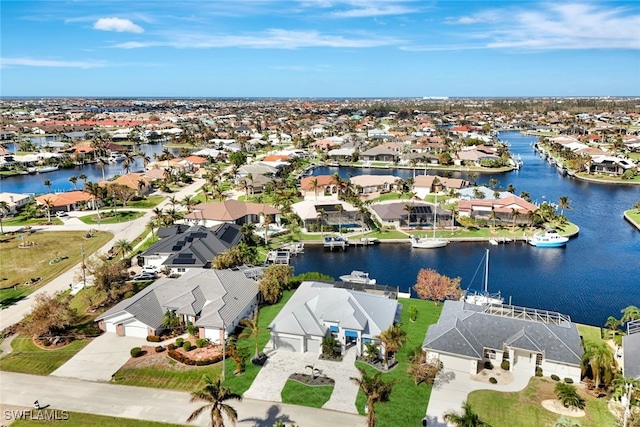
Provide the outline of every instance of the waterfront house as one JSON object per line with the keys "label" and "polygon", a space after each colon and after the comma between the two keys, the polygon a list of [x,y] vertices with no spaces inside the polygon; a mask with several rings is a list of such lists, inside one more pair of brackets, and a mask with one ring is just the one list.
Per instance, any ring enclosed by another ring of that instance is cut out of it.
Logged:
{"label": "waterfront house", "polygon": [[375,161],[394,162],[399,160],[400,155],[403,148],[403,144],[399,143],[384,143],[386,144],[381,144],[364,151],[360,155],[360,159],[364,161]]}
{"label": "waterfront house", "polygon": [[5,215],[10,214],[14,214],[25,206],[32,198],[32,196],[28,194],[13,193],[7,192],[2,192],[0,195],[0,202],[5,202],[8,207],[8,212],[0,212],[0,214]]}
{"label": "waterfront house", "polygon": [[261,224],[265,222],[265,216],[268,216],[271,222],[279,225],[281,220],[280,211],[272,206],[261,203],[249,203],[231,199],[220,202],[211,202],[199,204],[193,207],[193,211],[184,216],[184,220],[189,223],[198,223],[207,226],[211,226],[224,223],[228,223],[240,225],[247,223]]}
{"label": "waterfront house", "polygon": [[554,312],[508,305],[496,305],[480,306],[452,300],[445,302],[437,324],[429,326],[423,345],[428,360],[440,360],[446,373],[452,371],[459,375],[475,375],[484,369],[487,361],[496,367],[500,367],[502,361],[509,361],[509,370],[518,375],[534,376],[537,368],[541,369],[543,374],[547,376],[554,374],[562,378],[570,378],[576,383],[580,381],[581,375],[580,363],[583,351],[577,325],[570,320],[569,316]]}
{"label": "waterfront house", "polygon": [[240,227],[234,224],[223,223],[210,228],[200,225],[188,226],[184,224],[158,229],[159,240],[143,253],[138,256],[138,261],[141,265],[158,267],[162,269],[169,269],[172,274],[182,274],[191,269],[211,268],[213,258],[238,244],[243,238]]}
{"label": "waterfront house", "polygon": [[44,206],[48,206],[52,213],[59,211],[68,211],[79,210],[82,205],[90,204],[94,205],[102,202],[94,200],[92,195],[85,191],[74,190],[74,191],[55,193],[51,193],[37,196],[35,199],[38,204]]}
{"label": "waterfront house", "polygon": [[496,221],[500,223],[513,223],[514,219],[514,210],[517,211],[516,223],[518,224],[530,220],[526,217],[528,213],[536,210],[537,206],[521,198],[507,192],[508,196],[498,199],[463,199],[458,202],[458,211],[460,217],[467,217],[475,219],[484,219],[488,221]]}
{"label": "waterfront house", "polygon": [[400,178],[392,175],[358,175],[350,178],[350,182],[357,188],[359,194],[382,193],[390,192],[392,190],[396,188],[396,184]]}
{"label": "waterfront house", "polygon": [[380,295],[348,289],[338,288],[329,283],[308,281],[302,283],[269,326],[271,338],[266,347],[302,353],[306,352],[321,354],[323,338],[333,335],[341,345],[342,350],[355,346],[357,355],[362,355],[365,342],[377,342],[375,337],[398,321],[402,307],[397,300]]}
{"label": "waterfront house", "polygon": [[216,343],[220,343],[227,338],[228,334],[233,332],[243,318],[251,318],[258,305],[258,283],[240,270],[224,270],[203,269],[189,271],[178,278],[162,278],[135,295],[120,302],[97,318],[98,325],[103,331],[121,336],[146,337],[150,335],[160,335],[166,328],[161,324],[167,311],[172,311],[178,316],[182,325],[192,322],[199,329],[199,338],[207,338]]}
{"label": "waterfront house", "polygon": [[338,182],[333,175],[320,175],[316,176],[310,176],[302,178],[300,185],[300,192],[305,200],[314,200],[321,196],[325,197],[330,196],[336,200],[338,197]]}
{"label": "waterfront house", "polygon": [[303,221],[303,227],[308,231],[314,230],[317,231],[330,231],[334,228],[339,231],[345,228],[360,228],[364,226],[360,217],[358,209],[350,203],[334,198],[321,198],[317,200],[309,199],[296,203],[291,206],[292,211]]}
{"label": "waterfront house", "polygon": [[592,157],[588,165],[589,167],[589,173],[596,174],[605,174],[617,176],[623,175],[626,170],[634,169],[635,165],[632,160],[616,157],[605,155],[592,156]]}
{"label": "waterfront house", "polygon": [[458,191],[468,186],[469,182],[465,180],[457,178],[450,178],[433,175],[419,175],[414,178],[413,190],[420,199],[424,199],[428,194],[451,190]]}
{"label": "waterfront house", "polygon": [[[410,225],[427,226],[431,227],[434,219],[434,205],[419,201],[412,200],[403,202],[384,202],[372,204],[370,208],[374,218],[382,225],[396,228],[407,227]],[[436,223],[439,226],[449,225],[452,219],[451,212],[444,209],[436,208]]]}

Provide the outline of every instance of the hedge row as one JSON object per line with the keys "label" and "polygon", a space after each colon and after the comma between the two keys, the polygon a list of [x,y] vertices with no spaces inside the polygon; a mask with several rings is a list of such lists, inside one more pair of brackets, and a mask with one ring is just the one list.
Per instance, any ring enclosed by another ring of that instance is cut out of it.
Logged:
{"label": "hedge row", "polygon": [[195,360],[190,358],[183,353],[179,352],[175,350],[168,350],[167,354],[173,359],[186,365],[194,366],[202,366],[214,364],[220,362],[222,359],[222,355],[220,354],[215,357],[207,359],[199,360]]}

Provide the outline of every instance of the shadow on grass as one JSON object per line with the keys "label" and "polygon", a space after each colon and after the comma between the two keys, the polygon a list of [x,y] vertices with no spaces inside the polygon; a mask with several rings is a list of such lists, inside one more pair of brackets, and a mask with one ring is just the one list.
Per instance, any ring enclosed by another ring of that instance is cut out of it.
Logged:
{"label": "shadow on grass", "polygon": [[18,295],[20,296],[13,296],[5,298],[0,298],[0,309],[8,308],[8,307],[13,305],[24,299],[27,296],[23,295]]}
{"label": "shadow on grass", "polygon": [[279,405],[273,404],[275,405],[270,406],[266,413],[264,418],[257,417],[247,418],[239,420],[241,422],[254,422],[253,427],[272,427],[279,421],[286,424],[290,423],[295,425],[296,421],[291,419],[287,414],[282,413],[282,409]]}

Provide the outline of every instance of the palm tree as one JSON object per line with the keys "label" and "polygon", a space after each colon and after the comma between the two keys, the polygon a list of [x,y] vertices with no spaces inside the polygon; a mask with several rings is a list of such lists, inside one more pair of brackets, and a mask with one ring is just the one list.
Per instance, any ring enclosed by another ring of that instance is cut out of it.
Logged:
{"label": "palm tree", "polygon": [[319,219],[321,227],[321,236],[323,236],[324,230],[324,219],[329,217],[328,216],[328,215],[324,209],[321,208],[317,210],[317,218]]}
{"label": "palm tree", "polygon": [[8,203],[5,201],[0,201],[0,235],[4,234],[3,228],[2,221],[6,214],[10,213],[10,208]]}
{"label": "palm tree", "polygon": [[519,210],[516,208],[512,208],[511,211],[513,221],[512,226],[513,229],[515,230],[516,223],[518,218],[520,214]]}
{"label": "palm tree", "polygon": [[342,232],[341,230],[342,214],[344,211],[344,207],[341,205],[343,204],[340,204],[336,205],[336,210],[338,211],[339,215],[339,234],[343,233]]}
{"label": "palm tree", "polygon": [[96,183],[88,182],[85,185],[85,191],[87,192],[92,196],[94,207],[97,211],[98,220],[100,218],[100,213],[98,201],[104,197],[105,193],[105,189]]}
{"label": "palm tree", "polygon": [[319,188],[318,184],[318,180],[319,179],[315,178],[311,180],[311,187],[314,192],[315,196],[315,200],[317,200],[318,192],[318,188]]}
{"label": "palm tree", "polygon": [[102,157],[100,157],[97,162],[101,168],[102,172],[102,177],[104,182],[106,180],[104,167],[108,164],[108,160]]}
{"label": "palm tree", "polygon": [[489,181],[490,188],[492,189],[496,189],[499,182],[497,179],[493,178],[492,177]]}
{"label": "palm tree", "polygon": [[404,205],[404,210],[408,212],[407,224],[410,228],[411,221],[411,217],[412,211],[414,206],[413,203],[408,203]]}
{"label": "palm tree", "polygon": [[570,199],[566,196],[561,196],[559,199],[558,205],[561,209],[561,215],[563,215],[565,209],[569,210],[570,208],[571,210],[570,203],[571,202]]}
{"label": "palm tree", "polygon": [[48,198],[44,200],[44,204],[46,208],[47,212],[47,222],[50,223],[51,221],[51,209],[53,206],[53,205],[52,201]]}
{"label": "palm tree", "polygon": [[74,185],[74,189],[77,190],[77,186],[78,178],[77,176],[71,176],[69,179],[70,182]]}
{"label": "palm tree", "polygon": [[240,325],[241,325],[247,329],[247,332],[243,331],[239,336],[239,338],[249,338],[253,337],[255,340],[255,354],[254,359],[259,359],[259,335],[260,331],[258,319],[259,312],[257,309],[254,314],[253,319],[245,318],[240,321]]}
{"label": "palm tree", "polygon": [[194,197],[186,194],[180,202],[180,204],[187,208],[187,212],[191,213],[196,203]]}
{"label": "palm tree", "polygon": [[389,328],[382,332],[375,338],[380,340],[384,347],[384,352],[383,357],[385,366],[388,370],[388,353],[395,353],[404,343],[407,339],[407,335],[406,331],[402,330],[400,324],[392,324]]}
{"label": "palm tree", "polygon": [[49,194],[51,191],[52,182],[48,179],[47,179],[45,181],[44,179],[44,184],[48,189]]}
{"label": "palm tree", "polygon": [[621,310],[623,314],[621,321],[623,323],[629,322],[628,321],[640,319],[640,310],[638,307],[634,306],[629,306]]}
{"label": "palm tree", "polygon": [[155,230],[157,226],[157,220],[153,219],[147,222],[146,227],[150,229],[152,234],[152,237],[155,237]]}
{"label": "palm tree", "polygon": [[558,382],[554,388],[554,392],[559,401],[566,407],[569,408],[584,409],[585,405],[585,400],[579,395],[575,386],[562,382]]}
{"label": "palm tree", "polygon": [[478,414],[474,412],[469,403],[465,401],[462,406],[462,412],[455,412],[455,411],[444,413],[444,420],[449,423],[451,423],[458,427],[491,427],[490,425],[484,422],[479,418]]}
{"label": "palm tree", "polygon": [[621,325],[622,324],[620,320],[619,320],[613,316],[609,316],[604,326],[609,328],[613,333],[615,335],[617,331],[617,330]]}
{"label": "palm tree", "polygon": [[263,221],[262,225],[264,229],[264,237],[265,245],[268,245],[268,236],[269,226],[272,222],[270,216],[263,212],[262,211]]}
{"label": "palm tree", "polygon": [[584,352],[581,361],[582,374],[584,376],[590,373],[593,378],[596,388],[602,384],[609,384],[614,377],[615,371],[615,360],[613,355],[607,344],[602,341],[586,341],[584,345]]}
{"label": "palm tree", "polygon": [[131,166],[135,161],[135,157],[130,153],[126,153],[123,162],[123,169],[127,174],[130,172]]}
{"label": "palm tree", "polygon": [[357,367],[361,375],[361,378],[350,377],[350,380],[357,384],[360,390],[365,394],[367,401],[367,427],[375,427],[376,419],[375,404],[382,402],[387,402],[388,400],[395,382],[391,381],[387,382],[382,381],[381,372],[377,372],[371,376],[363,369],[359,367]]}
{"label": "palm tree", "polygon": [[83,173],[79,175],[78,178],[83,181],[83,185],[86,186],[87,180],[87,175]]}
{"label": "palm tree", "polygon": [[193,422],[204,410],[210,410],[211,424],[216,427],[224,427],[224,423],[223,414],[227,416],[235,426],[237,418],[237,413],[235,409],[224,401],[231,400],[242,401],[242,396],[234,393],[227,387],[222,387],[220,378],[213,380],[209,375],[204,375],[203,380],[205,384],[204,387],[191,393],[191,402],[202,401],[207,403],[194,411],[188,418],[186,422]]}
{"label": "palm tree", "polygon": [[162,322],[162,326],[171,330],[172,330],[179,326],[180,322],[180,318],[177,315],[174,310],[167,310],[164,315],[163,318]]}
{"label": "palm tree", "polygon": [[122,258],[123,260],[125,256],[125,255],[133,249],[133,246],[131,242],[125,239],[120,239],[115,242],[114,246],[115,250],[121,254]]}

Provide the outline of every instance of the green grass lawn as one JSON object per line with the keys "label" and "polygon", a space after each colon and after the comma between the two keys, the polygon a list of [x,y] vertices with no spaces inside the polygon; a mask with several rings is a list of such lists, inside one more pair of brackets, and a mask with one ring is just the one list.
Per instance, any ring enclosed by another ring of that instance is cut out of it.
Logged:
{"label": "green grass lawn", "polygon": [[[550,399],[556,399],[553,390],[555,382],[548,378],[539,378],[533,377],[525,390],[519,392],[505,393],[488,390],[472,391],[468,396],[468,401],[481,419],[494,427],[508,427],[512,426],[525,427],[534,427],[554,425],[554,421],[558,419],[560,415],[548,411],[541,406],[540,401]],[[603,399],[596,399],[583,393],[579,393],[586,399],[586,416],[577,419],[583,427],[597,427],[618,425],[616,420],[607,408],[607,401]]]}
{"label": "green grass lawn", "polygon": [[595,342],[599,341],[603,341],[601,337],[601,331],[599,327],[582,324],[577,325],[580,336],[581,335],[584,341],[591,341]]}
{"label": "green grass lawn", "polygon": [[640,209],[630,209],[632,210],[625,211],[625,212],[630,219],[637,224],[640,224]]}
{"label": "green grass lawn", "polygon": [[[407,341],[400,349],[397,355],[398,363],[394,369],[387,373],[383,373],[382,378],[386,381],[396,381],[391,394],[389,402],[378,404],[376,408],[378,416],[377,427],[390,426],[390,427],[420,425],[421,420],[424,416],[431,392],[431,386],[424,384],[416,386],[412,377],[407,374],[408,357],[412,350],[422,345],[428,326],[437,322],[443,305],[435,306],[433,302],[416,299],[406,299],[400,298],[399,302],[403,304],[403,308],[401,321],[403,330],[407,331]],[[360,390],[356,400],[356,405],[360,414],[364,416],[364,407],[366,403],[366,398]],[[417,321],[413,323],[409,321],[409,306],[416,306],[418,310]],[[361,367],[371,374],[377,372],[374,368],[357,361],[355,365]]]}
{"label": "green grass lawn", "polygon": [[408,237],[405,233],[394,230],[389,231],[373,231],[365,234],[359,237],[373,237],[377,238],[381,240],[388,239],[408,239]]}
{"label": "green grass lawn", "polygon": [[[117,384],[174,389],[192,391],[197,388],[204,373],[218,378],[222,371],[222,362],[206,367],[185,367],[170,359],[169,363],[158,366],[150,366],[142,368],[134,368],[124,367],[117,371],[112,382]],[[248,360],[244,374],[236,376],[234,372],[236,367],[232,359],[228,358],[225,364],[225,378],[224,385],[231,388],[235,393],[242,394],[249,388],[261,368],[252,364]],[[259,323],[260,327],[259,342],[259,348],[263,349],[270,337],[268,326],[291,296],[294,291],[286,291],[278,304],[270,306],[265,306],[260,309]],[[255,340],[238,339],[238,347],[250,347],[252,358],[255,351]]]}
{"label": "green grass lawn", "polygon": [[165,200],[165,196],[147,196],[144,200],[132,201],[127,204],[128,207],[137,208],[146,208],[150,209],[155,207],[161,202]]}
{"label": "green grass lawn", "polygon": [[[12,218],[8,219],[2,219],[2,226],[26,226],[45,225],[49,224],[46,216],[39,218],[28,218],[22,215],[17,215]],[[63,221],[52,214],[50,224],[55,225],[62,225]]]}
{"label": "green grass lawn", "polygon": [[66,362],[85,346],[89,343],[89,340],[76,340],[64,347],[53,350],[42,349],[34,344],[32,339],[28,337],[18,336],[11,343],[13,352],[0,360],[0,370],[37,375],[49,375]]}
{"label": "green grass lawn", "polygon": [[[4,306],[12,304],[46,284],[52,279],[63,273],[81,261],[83,248],[86,254],[90,255],[111,239],[113,235],[107,232],[96,232],[93,238],[85,239],[86,233],[79,231],[48,231],[31,234],[24,233],[12,235],[5,235],[0,241],[0,303]],[[28,248],[19,248],[20,242],[19,234],[23,236],[21,241],[34,243]],[[29,280],[37,277],[43,278],[38,282],[31,285],[24,284]],[[57,263],[49,263],[57,256],[68,257]]]}
{"label": "green grass lawn", "polygon": [[[56,421],[50,420],[19,420],[12,423],[11,426],[18,427],[40,425],[58,424],[67,427],[83,427],[90,426],[113,427],[174,427],[186,424],[172,424],[123,418],[73,412],[67,412],[69,418],[65,420],[60,419]],[[58,410],[58,419],[63,417],[61,410]],[[47,410],[52,412],[55,410],[47,408]]]}
{"label": "green grass lawn", "polygon": [[281,394],[282,402],[292,404],[317,408],[321,408],[330,398],[334,388],[334,385],[326,386],[309,386],[293,380],[288,380],[282,390]]}
{"label": "green grass lawn", "polygon": [[134,220],[144,215],[146,212],[138,211],[133,211],[119,210],[114,213],[113,211],[101,211],[100,220],[97,214],[92,214],[79,217],[80,220],[86,224],[92,225],[103,224],[110,224],[126,222]]}

